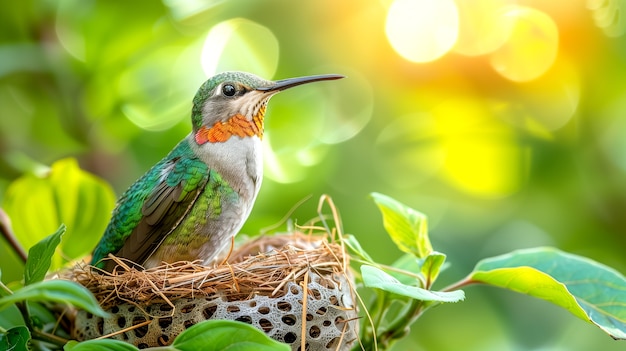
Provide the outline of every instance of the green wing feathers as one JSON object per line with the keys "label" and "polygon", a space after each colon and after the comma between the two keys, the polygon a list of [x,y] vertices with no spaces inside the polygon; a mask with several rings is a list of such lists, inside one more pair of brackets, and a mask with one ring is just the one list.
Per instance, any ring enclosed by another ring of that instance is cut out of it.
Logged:
{"label": "green wing feathers", "polygon": [[93,253],[92,264],[111,270],[112,266],[100,261],[110,253],[141,264],[150,256],[162,241],[185,217],[198,197],[204,190],[209,177],[209,171],[207,166],[204,162],[197,158],[190,148],[187,140],[183,140],[172,152],[157,164],[131,186],[121,197],[102,238]]}

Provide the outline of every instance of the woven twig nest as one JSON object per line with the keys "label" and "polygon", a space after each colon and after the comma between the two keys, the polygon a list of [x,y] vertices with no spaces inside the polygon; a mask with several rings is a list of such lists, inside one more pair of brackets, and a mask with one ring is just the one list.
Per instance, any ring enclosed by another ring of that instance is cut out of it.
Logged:
{"label": "woven twig nest", "polygon": [[77,340],[107,337],[126,341],[140,348],[169,345],[178,334],[195,324],[205,320],[216,319],[236,320],[253,325],[274,339],[291,345],[293,350],[300,350],[304,336],[306,350],[349,350],[357,339],[358,325],[355,294],[348,270],[348,259],[343,247],[326,236],[296,233],[255,239],[239,248],[232,254],[229,262],[215,267],[206,267],[194,262],[179,262],[143,271],[135,269],[121,261],[113,273],[95,272],[91,266],[75,267],[70,277],[92,291],[104,309],[112,315],[107,319],[82,311],[77,312],[72,332]]}

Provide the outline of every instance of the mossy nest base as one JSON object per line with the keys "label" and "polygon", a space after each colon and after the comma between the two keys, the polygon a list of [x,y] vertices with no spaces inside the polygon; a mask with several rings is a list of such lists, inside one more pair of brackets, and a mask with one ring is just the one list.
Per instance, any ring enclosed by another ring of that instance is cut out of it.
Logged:
{"label": "mossy nest base", "polygon": [[353,283],[347,267],[348,261],[344,248],[338,243],[330,241],[327,235],[308,235],[297,233],[258,238],[245,244],[233,253],[229,262],[210,268],[193,262],[180,262],[142,271],[118,261],[119,265],[113,273],[101,272],[90,266],[74,268],[70,277],[92,291],[104,309],[112,315],[108,318],[97,317],[81,310],[76,314],[72,335],[78,340],[106,337],[127,341],[140,348],[169,345],[184,330],[201,321],[215,319],[236,320],[253,325],[274,339],[291,345],[293,350],[300,350],[303,344],[306,350],[349,350],[356,340],[358,333],[358,322]]}

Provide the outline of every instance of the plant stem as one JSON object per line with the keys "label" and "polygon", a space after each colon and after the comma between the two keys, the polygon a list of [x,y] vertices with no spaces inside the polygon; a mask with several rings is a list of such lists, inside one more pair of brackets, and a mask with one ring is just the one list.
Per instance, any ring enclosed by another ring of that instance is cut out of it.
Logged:
{"label": "plant stem", "polygon": [[7,241],[12,248],[14,252],[18,255],[25,265],[27,258],[27,254],[26,252],[17,239],[12,231],[9,218],[5,211],[0,207],[0,233]]}
{"label": "plant stem", "polygon": [[20,301],[15,303],[16,306],[19,310],[22,315],[23,319],[24,319],[25,325],[29,330],[32,333],[34,330],[27,305],[25,301]]}
{"label": "plant stem", "polygon": [[69,341],[64,338],[37,330],[33,325],[27,303],[25,301],[21,301],[15,303],[17,307],[21,313],[24,320],[25,325],[31,333],[32,338],[38,340],[42,341],[56,345],[61,346],[65,345]]}
{"label": "plant stem", "polygon": [[364,350],[378,350],[375,344],[375,340],[374,335],[377,335],[378,327],[384,314],[384,307],[386,299],[386,294],[383,293],[376,290],[376,294],[373,298],[371,303],[372,307],[368,308],[369,314],[373,319],[367,319],[367,323],[360,329],[360,338]]}
{"label": "plant stem", "polygon": [[463,287],[466,286],[473,284],[477,284],[480,283],[469,278],[469,276],[461,280],[452,284],[441,290],[441,291],[446,292],[455,291],[453,290],[458,290]]}
{"label": "plant stem", "polygon": [[[0,281],[0,287],[6,295],[10,295],[14,293],[5,285],[5,284]],[[3,295],[1,294],[0,294],[1,297]]]}
{"label": "plant stem", "polygon": [[380,339],[387,339],[384,341],[388,343],[402,336],[405,334],[405,330],[419,317],[423,310],[423,301],[415,299],[412,299],[408,305],[402,313],[388,326],[387,331],[383,332],[383,337]]}
{"label": "plant stem", "polygon": [[33,338],[34,339],[60,346],[64,346],[69,340],[63,338],[56,335],[43,332],[36,330],[31,330],[31,334]]}

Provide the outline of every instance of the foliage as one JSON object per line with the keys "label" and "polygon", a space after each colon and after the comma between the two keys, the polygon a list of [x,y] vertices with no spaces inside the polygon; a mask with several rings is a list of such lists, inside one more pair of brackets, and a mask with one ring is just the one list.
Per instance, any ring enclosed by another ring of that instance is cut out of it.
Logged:
{"label": "foliage", "polygon": [[626,280],[622,274],[611,268],[589,259],[563,252],[553,248],[538,248],[515,251],[511,253],[483,260],[477,264],[474,270],[467,279],[466,283],[477,282],[501,287],[549,301],[566,309],[577,317],[594,324],[616,339],[626,339]]}
{"label": "foliage", "polygon": [[383,223],[386,230],[389,234],[391,238],[400,249],[405,252],[411,254],[420,259],[427,257],[432,253],[432,247],[427,234],[427,221],[425,215],[405,206],[403,206],[396,201],[386,196],[373,192],[372,196],[383,214]]}
{"label": "foliage", "polygon": [[171,350],[190,351],[201,349],[212,351],[224,350],[243,351],[251,351],[256,350],[269,351],[271,350],[282,351],[291,349],[288,345],[273,340],[267,337],[264,333],[252,326],[242,323],[235,323],[231,321],[216,320],[214,321],[208,321],[195,325],[179,335],[171,346]]}
{"label": "foliage", "polygon": [[50,268],[53,254],[54,255],[56,247],[61,243],[61,237],[66,233],[66,227],[63,223],[56,232],[43,239],[32,247],[29,249],[28,257],[35,257],[38,259],[27,259],[24,274],[24,279],[25,285],[29,285],[33,283],[42,281]]}
{"label": "foliage", "polygon": [[[15,180],[8,188],[2,203],[3,207],[11,219],[16,238],[22,246],[36,251],[29,254],[38,258],[44,247],[35,248],[33,245],[41,240],[49,233],[63,223],[69,227],[63,229],[65,240],[61,242],[47,242],[49,246],[59,247],[58,253],[52,250],[50,260],[47,256],[42,261],[50,263],[53,270],[63,266],[66,262],[84,257],[92,250],[108,222],[111,211],[115,202],[115,196],[111,188],[106,182],[79,168],[75,159],[68,158],[57,161],[42,176],[28,173]],[[26,276],[27,282],[32,279],[31,274],[45,274],[49,267],[40,267],[38,272],[29,271],[27,266]],[[7,272],[15,273],[21,271],[14,266],[8,267],[6,262],[0,261],[0,266]],[[14,275],[6,279],[18,279]]]}
{"label": "foliage", "polygon": [[[430,290],[443,266],[446,255],[433,251],[425,226],[426,216],[389,197],[374,192],[373,197],[381,210],[386,230],[393,240],[408,255],[391,266],[384,266],[372,261],[353,236],[347,239],[346,244],[362,262],[360,279],[365,287],[376,289],[376,294],[368,308],[369,323],[362,323],[361,340],[366,350],[387,350],[396,340],[405,336],[411,324],[427,310],[441,303],[460,302],[466,295],[458,288],[480,283],[507,289],[545,300],[564,308],[577,317],[594,324],[615,339],[626,339],[626,305],[623,292],[626,288],[626,278],[614,270],[587,258],[565,253],[553,248],[542,248],[522,250],[480,261],[467,277],[440,291]],[[394,277],[390,273],[405,275],[403,281]],[[411,260],[415,269],[405,270]],[[392,304],[401,304],[400,308],[392,308]]]}
{"label": "foliage", "polygon": [[24,326],[20,326],[9,329],[6,333],[0,334],[0,349],[5,350],[26,350],[28,342],[31,336],[29,330]]}
{"label": "foliage", "polygon": [[30,343],[32,337],[34,343],[53,344],[60,344],[64,342],[63,338],[48,332],[51,326],[55,326],[57,322],[56,317],[49,313],[40,313],[46,310],[45,305],[51,303],[72,305],[99,316],[107,316],[89,290],[77,283],[65,280],[43,280],[50,266],[54,252],[61,241],[61,237],[65,232],[65,226],[61,225],[55,233],[43,239],[32,248],[25,264],[26,268],[24,276],[24,286],[13,291],[1,282],[2,294],[0,301],[0,314],[11,313],[11,308],[16,308],[21,312],[24,324],[11,327],[7,330],[7,325],[0,326],[6,332],[0,342],[5,343],[11,349],[23,350],[25,344]]}

